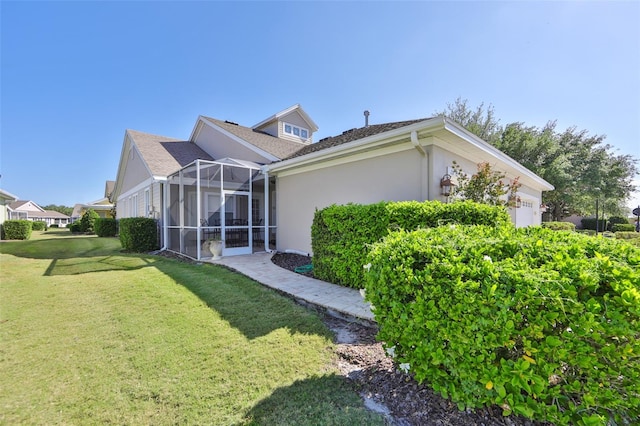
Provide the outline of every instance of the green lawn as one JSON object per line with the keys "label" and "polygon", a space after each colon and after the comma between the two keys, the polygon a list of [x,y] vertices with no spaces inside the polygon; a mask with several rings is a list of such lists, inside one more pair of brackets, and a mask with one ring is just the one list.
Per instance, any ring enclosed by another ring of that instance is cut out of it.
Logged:
{"label": "green lawn", "polygon": [[330,333],[316,315],[244,277],[213,265],[191,265],[155,256],[122,254],[117,239],[70,235],[68,229],[34,233],[30,241],[0,243],[0,424],[295,424],[384,424],[381,418],[366,410],[349,383],[332,368],[333,353]]}

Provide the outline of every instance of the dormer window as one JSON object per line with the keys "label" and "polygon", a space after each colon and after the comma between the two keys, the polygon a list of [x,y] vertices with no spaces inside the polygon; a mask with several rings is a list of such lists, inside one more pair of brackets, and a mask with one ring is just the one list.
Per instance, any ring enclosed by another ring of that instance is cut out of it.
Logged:
{"label": "dormer window", "polygon": [[288,123],[284,123],[284,132],[285,134],[293,136],[298,137],[305,140],[308,139],[309,135],[309,131],[308,129],[293,125]]}

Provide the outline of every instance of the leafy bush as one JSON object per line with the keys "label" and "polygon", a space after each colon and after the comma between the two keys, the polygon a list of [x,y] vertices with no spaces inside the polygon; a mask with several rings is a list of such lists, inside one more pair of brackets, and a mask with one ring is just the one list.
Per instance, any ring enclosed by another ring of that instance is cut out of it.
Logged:
{"label": "leafy bush", "polygon": [[615,235],[617,239],[623,239],[627,240],[634,239],[640,239],[640,233],[633,231],[620,231],[615,233]]}
{"label": "leafy bush", "polygon": [[542,227],[550,229],[555,231],[564,230],[569,231],[573,231],[575,230],[575,226],[573,223],[569,222],[542,222]]}
{"label": "leafy bush", "polygon": [[89,234],[95,233],[94,227],[95,223],[95,220],[99,218],[99,216],[93,209],[89,209],[84,212],[80,220],[80,231]]}
{"label": "leafy bush", "polygon": [[98,237],[116,237],[117,225],[116,219],[110,218],[96,218],[94,224],[94,228],[95,232]]}
{"label": "leafy bush", "polygon": [[587,229],[577,229],[576,232],[582,234],[591,236],[595,236],[596,234],[595,230]]}
{"label": "leafy bush", "polygon": [[611,216],[608,220],[607,229],[608,231],[617,232],[613,229],[615,225],[623,224],[625,225],[629,225],[629,221],[628,218],[621,216]]}
{"label": "leafy bush", "polygon": [[123,248],[126,250],[134,252],[146,252],[158,249],[159,247],[157,223],[154,219],[139,217],[133,218],[124,218],[119,220],[119,238]]}
{"label": "leafy bush", "polygon": [[444,223],[479,224],[498,226],[511,226],[510,218],[505,208],[466,201],[445,204],[437,201],[418,202],[413,200],[404,202],[383,202],[367,205],[352,204],[342,205],[334,205],[316,211],[312,226],[313,267],[315,276],[326,281],[354,288],[363,288],[364,272],[362,268],[370,245],[378,241],[394,229],[417,229],[421,227],[434,227]]}
{"label": "leafy bush", "polygon": [[45,231],[47,227],[45,222],[43,221],[33,221],[32,224],[32,230],[35,231]]}
{"label": "leafy bush", "polygon": [[365,294],[374,307],[374,313],[380,328],[379,337],[401,366],[413,373],[418,382],[428,382],[433,389],[456,403],[459,408],[498,405],[505,415],[515,412],[530,418],[562,424],[603,424],[610,419],[619,424],[631,424],[640,414],[640,249],[622,241],[556,232],[538,227],[520,229],[477,226],[445,226],[441,228],[394,232],[373,247],[368,257]]}
{"label": "leafy bush", "polygon": [[82,232],[81,229],[81,224],[79,220],[78,220],[68,225],[70,232],[74,233],[78,233]]}
{"label": "leafy bush", "polygon": [[32,227],[34,222],[27,220],[7,220],[2,224],[3,234],[3,239],[12,240],[27,240],[30,238],[32,231]]}
{"label": "leafy bush", "polygon": [[617,233],[623,231],[628,232],[632,232],[635,230],[635,226],[631,224],[627,223],[621,224],[623,223],[617,223],[613,225],[612,224],[611,231]]}
{"label": "leafy bush", "polygon": [[59,228],[59,225],[57,224],[54,224],[50,225],[50,228]]}

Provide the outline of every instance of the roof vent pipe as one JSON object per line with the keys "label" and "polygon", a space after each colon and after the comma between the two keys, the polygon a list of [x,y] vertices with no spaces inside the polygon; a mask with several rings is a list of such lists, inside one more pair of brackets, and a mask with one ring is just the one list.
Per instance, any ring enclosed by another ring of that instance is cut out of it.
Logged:
{"label": "roof vent pipe", "polygon": [[364,111],[365,121],[365,127],[368,127],[369,126],[368,119],[370,114],[371,113],[367,110]]}

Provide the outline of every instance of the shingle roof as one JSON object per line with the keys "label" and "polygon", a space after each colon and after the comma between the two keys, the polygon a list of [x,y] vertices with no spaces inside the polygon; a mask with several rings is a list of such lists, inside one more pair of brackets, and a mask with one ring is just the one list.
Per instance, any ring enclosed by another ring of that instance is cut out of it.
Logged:
{"label": "shingle roof", "polygon": [[202,116],[205,119],[222,128],[228,132],[248,142],[260,149],[278,158],[282,159],[291,156],[293,153],[308,145],[297,142],[275,137],[264,132],[258,131],[248,127],[242,126],[237,124],[208,117]]}
{"label": "shingle roof", "polygon": [[186,141],[141,132],[133,130],[127,130],[128,135],[129,134],[145,162],[154,176],[167,176],[177,171],[183,167],[198,159],[210,160],[214,160],[211,156],[194,143]]}
{"label": "shingle roof", "polygon": [[427,120],[427,118],[422,119],[412,120],[387,123],[383,124],[371,125],[365,127],[348,130],[337,136],[325,138],[314,144],[307,145],[285,158],[284,159],[294,158],[314,152],[320,151],[332,147],[344,144],[378,134],[399,128],[423,121]]}
{"label": "shingle roof", "polygon": [[28,212],[28,216],[32,218],[58,218],[62,219],[65,218],[67,219],[71,217],[69,216],[56,211],[50,210],[45,210],[45,212],[30,211]]}

